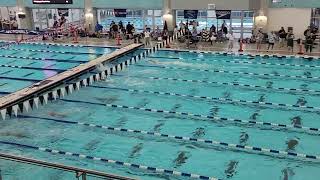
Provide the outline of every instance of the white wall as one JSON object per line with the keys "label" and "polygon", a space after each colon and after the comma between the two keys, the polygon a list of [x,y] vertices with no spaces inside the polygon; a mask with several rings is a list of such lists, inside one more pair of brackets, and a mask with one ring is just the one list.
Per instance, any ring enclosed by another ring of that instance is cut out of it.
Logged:
{"label": "white wall", "polygon": [[175,9],[206,9],[208,8],[208,4],[214,4],[216,5],[216,9],[223,10],[248,10],[249,8],[249,4],[250,0],[172,0],[172,8]]}
{"label": "white wall", "polygon": [[300,38],[304,37],[303,34],[306,28],[310,25],[311,15],[311,9],[305,8],[299,8],[301,9],[293,8],[270,8],[268,11],[268,30],[271,31],[279,31],[282,26],[286,29],[288,28],[286,27],[293,27],[294,35],[295,33],[296,38]]}

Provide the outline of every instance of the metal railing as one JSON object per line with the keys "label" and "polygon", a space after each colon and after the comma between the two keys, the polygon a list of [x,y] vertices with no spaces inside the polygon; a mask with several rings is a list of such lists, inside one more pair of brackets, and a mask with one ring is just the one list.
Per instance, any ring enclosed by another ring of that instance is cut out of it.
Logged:
{"label": "metal railing", "polygon": [[[85,180],[87,180],[87,177],[93,177],[102,179],[115,180],[137,180],[132,178],[102,172],[93,170],[78,168],[79,167],[68,166],[60,164],[43,161],[29,158],[18,156],[8,154],[0,153],[0,159],[16,162],[26,164],[33,165],[41,167],[49,168],[50,169],[61,170],[67,172],[71,172],[75,174],[75,178]],[[0,180],[2,179],[1,173],[0,175]]]}

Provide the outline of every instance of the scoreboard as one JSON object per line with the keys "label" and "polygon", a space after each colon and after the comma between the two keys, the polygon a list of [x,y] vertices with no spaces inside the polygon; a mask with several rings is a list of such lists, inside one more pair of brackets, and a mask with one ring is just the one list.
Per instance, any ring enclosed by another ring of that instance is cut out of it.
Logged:
{"label": "scoreboard", "polygon": [[33,4],[72,4],[73,2],[73,0],[33,0]]}

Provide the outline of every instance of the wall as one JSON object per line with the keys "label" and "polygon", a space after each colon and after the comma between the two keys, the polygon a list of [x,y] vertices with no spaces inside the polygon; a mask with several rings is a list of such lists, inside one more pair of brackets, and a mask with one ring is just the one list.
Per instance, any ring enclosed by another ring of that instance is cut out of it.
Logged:
{"label": "wall", "polygon": [[288,26],[289,27],[293,27],[294,35],[295,33],[296,38],[300,38],[304,37],[303,34],[304,30],[310,25],[311,15],[311,9],[305,8],[306,9],[288,8],[270,8],[268,11],[268,30],[271,31],[277,31],[283,26],[286,30]]}
{"label": "wall", "polygon": [[1,7],[10,6],[16,6],[17,2],[16,4],[16,0],[0,0],[0,5]]}
{"label": "wall", "polygon": [[248,10],[249,8],[249,4],[250,0],[172,0],[172,8],[175,9],[206,9],[208,8],[208,4],[214,4],[216,5],[216,9],[227,10]]}
{"label": "wall", "polygon": [[111,8],[109,9],[118,8],[139,9],[162,9],[163,7],[163,0],[92,0],[93,7],[100,8]]}
{"label": "wall", "polygon": [[320,8],[320,0],[281,0],[281,2],[276,3],[272,3],[271,0],[269,2],[270,7],[275,8],[285,8],[289,7],[300,8]]}

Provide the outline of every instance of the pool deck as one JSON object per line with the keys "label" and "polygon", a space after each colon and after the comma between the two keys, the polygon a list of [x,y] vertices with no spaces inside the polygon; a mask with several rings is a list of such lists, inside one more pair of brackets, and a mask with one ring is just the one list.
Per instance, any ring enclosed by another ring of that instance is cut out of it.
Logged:
{"label": "pool deck", "polygon": [[69,79],[93,68],[99,64],[112,60],[120,56],[129,52],[142,46],[142,44],[132,44],[117,50],[109,54],[105,55],[102,56],[89,62],[84,64],[80,64],[80,65],[57,75],[46,79],[38,83],[32,85],[28,87],[0,98],[0,109],[3,109],[9,107],[7,106],[12,106],[19,103],[19,102],[24,101],[36,94],[43,92],[48,89]]}

